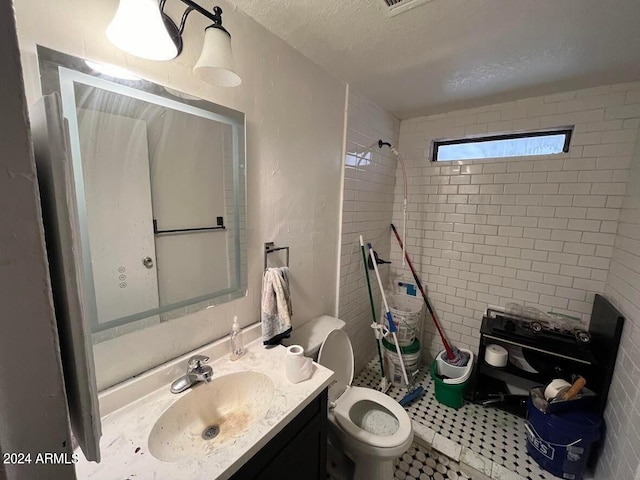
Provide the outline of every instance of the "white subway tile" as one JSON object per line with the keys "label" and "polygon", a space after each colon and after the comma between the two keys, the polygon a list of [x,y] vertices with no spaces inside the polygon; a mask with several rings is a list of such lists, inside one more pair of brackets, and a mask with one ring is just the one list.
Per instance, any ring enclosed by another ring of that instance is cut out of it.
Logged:
{"label": "white subway tile", "polygon": [[579,182],[592,183],[590,182],[599,183],[607,183],[611,181],[613,175],[612,171],[606,171],[590,170],[588,171],[583,171],[579,172],[578,179]]}
{"label": "white subway tile", "polygon": [[[525,259],[534,260],[540,262],[545,262],[548,256],[548,252],[530,249],[523,249],[521,252],[521,258]],[[556,267],[559,272],[559,269],[556,265]],[[530,240],[534,242],[536,240]],[[537,270],[532,267],[533,270]],[[539,271],[545,271],[544,269]]]}
{"label": "white subway tile", "polygon": [[584,232],[582,235],[582,242],[587,243],[601,245],[614,245],[615,239],[615,234],[607,233],[602,233]]}
{"label": "white subway tile", "polygon": [[596,251],[596,245],[580,243],[581,242],[565,242],[563,252],[581,255],[593,255]]}
{"label": "white subway tile", "polygon": [[565,218],[585,218],[586,216],[587,209],[583,207],[557,207],[555,211],[556,217]]}
{"label": "white subway tile", "polygon": [[[529,194],[536,194],[551,195],[558,194],[560,189],[561,185],[557,183],[538,183],[534,184],[531,184],[529,190]],[[514,185],[514,187],[523,187],[520,185]]]}
{"label": "white subway tile", "polygon": [[588,208],[587,213],[587,219],[612,220],[618,220],[620,212],[620,210],[616,208]]}
{"label": "white subway tile", "polygon": [[507,164],[507,172],[532,172],[534,168],[534,161],[514,161]]}
{"label": "white subway tile", "polygon": [[534,261],[531,267],[533,271],[541,272],[551,274],[558,274],[560,270],[560,265],[555,263],[551,263],[542,261]]}
{"label": "white subway tile", "polygon": [[567,184],[561,184],[559,187],[559,194],[584,195],[588,195],[591,190],[591,183],[569,183]]}
{"label": "white subway tile", "polygon": [[[596,162],[596,158],[571,158],[563,160],[563,170],[569,171],[584,170],[590,170],[595,168]],[[562,181],[561,179],[556,181]]]}
{"label": "white subway tile", "polygon": [[591,277],[591,269],[587,267],[584,267],[572,265],[561,265],[560,270],[560,275],[565,275],[570,277],[590,279]]}
{"label": "white subway tile", "polygon": [[[607,197],[603,195],[599,196],[595,195],[574,195],[573,200],[573,206],[580,207],[604,207],[607,201]],[[584,184],[589,186],[592,184]],[[613,198],[619,198],[618,196]]]}
{"label": "white subway tile", "polygon": [[610,259],[606,257],[590,256],[585,255],[581,255],[578,261],[578,265],[598,269],[608,270],[610,263]]}
{"label": "white subway tile", "polygon": [[[541,207],[543,206],[528,206],[526,212],[527,216],[544,217],[552,217],[556,216],[556,207],[547,206]],[[585,214],[586,216],[586,209]]]}
{"label": "white subway tile", "polygon": [[[563,241],[543,240],[535,240],[535,249],[541,250],[561,252],[563,247]],[[594,234],[597,235],[604,235],[602,234]],[[584,239],[584,234],[583,235],[583,241]]]}
{"label": "white subway tile", "polygon": [[560,218],[540,218],[538,224],[539,228],[563,229],[567,229],[566,228],[568,224],[568,219]]}
{"label": "white subway tile", "polygon": [[516,276],[518,279],[526,281],[541,282],[543,281],[543,273],[541,272],[518,270]]}
{"label": "white subway tile", "polygon": [[543,200],[543,205],[554,206],[568,206],[572,205],[573,197],[572,195],[544,195]]}
{"label": "white subway tile", "polygon": [[[536,217],[529,217],[513,216],[511,224],[512,226],[533,227],[533,228],[537,227],[539,219]],[[525,236],[527,236],[526,234],[525,232]]]}
{"label": "white subway tile", "polygon": [[600,226],[601,222],[598,220],[591,220],[573,219],[569,219],[568,229],[572,230],[596,232],[600,231]]}
{"label": "white subway tile", "polygon": [[534,292],[549,295],[554,295],[556,286],[545,283],[532,282],[528,282],[528,290]]}
{"label": "white subway tile", "polygon": [[592,185],[591,194],[596,195],[624,195],[626,187],[626,183],[615,183],[595,183]]}
{"label": "white subway tile", "polygon": [[572,265],[576,265],[578,262],[579,256],[575,254],[562,253],[554,252],[550,252],[548,256],[548,261],[560,264]]}
{"label": "white subway tile", "polygon": [[551,229],[533,228],[525,228],[523,234],[524,237],[529,238],[549,240],[551,239]]}
{"label": "white subway tile", "polygon": [[568,307],[569,301],[568,299],[565,299],[554,296],[540,295],[539,302],[543,305],[565,309]]}
{"label": "white subway tile", "polygon": [[535,241],[534,239],[515,237],[508,237],[508,246],[517,248],[526,249],[533,249]]}
{"label": "white subway tile", "polygon": [[556,286],[571,287],[573,283],[574,279],[570,276],[554,274],[548,273],[544,273],[544,283]]}

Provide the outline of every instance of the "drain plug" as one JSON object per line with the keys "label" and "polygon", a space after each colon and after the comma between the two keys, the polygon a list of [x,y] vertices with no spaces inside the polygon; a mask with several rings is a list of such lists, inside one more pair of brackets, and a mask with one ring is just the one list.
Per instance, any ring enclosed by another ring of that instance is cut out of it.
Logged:
{"label": "drain plug", "polygon": [[219,434],[220,430],[219,426],[217,425],[212,425],[210,426],[205,428],[202,433],[202,438],[205,440],[210,440],[214,438]]}

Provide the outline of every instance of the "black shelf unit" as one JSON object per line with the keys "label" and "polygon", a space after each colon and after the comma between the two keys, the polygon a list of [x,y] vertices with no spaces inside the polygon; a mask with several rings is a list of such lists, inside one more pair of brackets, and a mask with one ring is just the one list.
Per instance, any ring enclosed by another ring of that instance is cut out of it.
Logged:
{"label": "black shelf unit", "polygon": [[[611,381],[624,320],[620,312],[603,296],[595,294],[589,332],[592,341],[585,345],[572,337],[546,331],[536,333],[529,329],[522,327],[520,320],[501,314],[483,317],[478,359],[473,371],[469,400],[479,402],[497,394],[508,394],[515,388],[526,391],[535,386],[545,385],[555,378],[563,378],[570,382],[573,375],[582,375],[587,381],[587,387],[598,395],[593,399],[593,408],[601,414],[604,410]],[[518,367],[510,360],[505,367],[494,367],[484,361],[485,350],[488,344],[498,344],[513,352],[518,352],[537,373],[530,372]],[[523,417],[526,415],[525,401],[528,395],[508,395],[503,401],[493,403],[492,405]]]}

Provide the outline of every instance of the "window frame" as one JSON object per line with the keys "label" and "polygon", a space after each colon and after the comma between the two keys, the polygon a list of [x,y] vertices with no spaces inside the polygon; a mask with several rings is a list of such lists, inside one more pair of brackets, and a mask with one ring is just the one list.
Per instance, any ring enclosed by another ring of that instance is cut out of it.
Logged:
{"label": "window frame", "polygon": [[[574,126],[567,126],[550,129],[513,132],[505,133],[471,136],[460,138],[433,140],[430,151],[430,161],[446,163],[460,161],[473,161],[495,159],[505,160],[511,158],[519,158],[523,156],[491,157],[467,159],[447,160],[438,160],[438,153],[439,147],[443,146],[464,144],[471,143],[479,143],[493,141],[540,137],[556,135],[565,135],[564,144],[561,153],[568,153],[573,133]],[[527,155],[527,157],[544,156],[554,154],[542,154],[540,155]]]}

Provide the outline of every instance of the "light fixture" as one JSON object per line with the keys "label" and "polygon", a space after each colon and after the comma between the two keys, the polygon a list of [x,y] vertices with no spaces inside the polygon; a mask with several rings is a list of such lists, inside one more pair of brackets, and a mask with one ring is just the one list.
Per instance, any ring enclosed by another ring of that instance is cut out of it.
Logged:
{"label": "light fixture", "polygon": [[131,54],[142,58],[154,60],[169,60],[178,56],[182,50],[182,37],[188,16],[193,9],[214,22],[205,29],[204,45],[199,59],[194,68],[194,73],[205,81],[214,85],[229,87],[241,85],[241,79],[236,72],[231,47],[231,35],[222,25],[222,9],[216,6],[211,13],[191,0],[179,0],[188,6],[184,12],[179,26],[164,12],[165,0],[125,0],[120,0],[118,9],[106,32],[110,41],[119,48]]}

